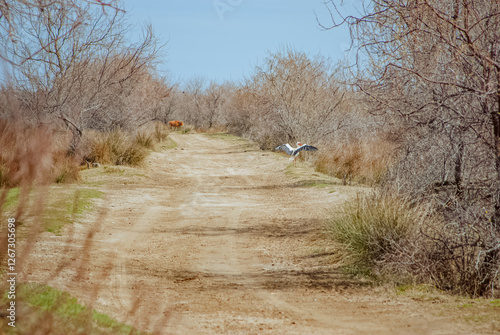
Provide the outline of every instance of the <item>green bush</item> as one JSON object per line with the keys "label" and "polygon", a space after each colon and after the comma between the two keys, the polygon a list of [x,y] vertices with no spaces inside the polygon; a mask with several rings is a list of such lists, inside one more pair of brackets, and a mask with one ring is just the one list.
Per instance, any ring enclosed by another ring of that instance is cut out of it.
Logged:
{"label": "green bush", "polygon": [[340,244],[346,252],[345,255],[349,265],[355,268],[365,270],[370,269],[387,254],[392,252],[398,245],[410,237],[414,229],[417,218],[416,209],[412,207],[409,201],[391,195],[374,194],[370,195],[359,195],[355,200],[345,203],[340,213],[334,214],[328,224],[328,228],[334,240]]}

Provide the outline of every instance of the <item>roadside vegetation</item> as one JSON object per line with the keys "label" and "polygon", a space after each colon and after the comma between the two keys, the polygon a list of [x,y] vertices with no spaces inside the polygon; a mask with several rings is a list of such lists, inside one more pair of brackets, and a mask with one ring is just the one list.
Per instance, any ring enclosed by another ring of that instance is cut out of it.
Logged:
{"label": "roadside vegetation", "polygon": [[[137,335],[144,334],[133,327],[116,321],[105,314],[80,304],[77,299],[66,292],[58,290],[46,285],[40,284],[22,284],[17,287],[17,301],[22,302],[22,307],[18,312],[18,316],[23,320],[14,328],[1,327],[7,330],[6,334],[33,334],[37,333],[48,334],[60,333],[61,334],[110,334]],[[6,305],[9,301],[6,293],[2,295],[2,303]]]}

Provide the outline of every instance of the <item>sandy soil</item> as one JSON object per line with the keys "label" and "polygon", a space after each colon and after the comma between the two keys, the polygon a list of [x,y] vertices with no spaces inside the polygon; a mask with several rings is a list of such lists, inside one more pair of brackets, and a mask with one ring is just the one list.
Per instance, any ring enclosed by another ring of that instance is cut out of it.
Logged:
{"label": "sandy soil", "polygon": [[[47,233],[41,235],[27,267],[26,280],[41,281],[67,291],[120,321],[133,325],[141,330],[165,334],[472,334],[480,332],[473,325],[459,322],[448,316],[439,316],[439,310],[430,302],[419,302],[393,293],[388,289],[374,287],[366,281],[347,278],[332,262],[336,255],[324,242],[322,232],[326,210],[333,209],[359,192],[360,188],[337,185],[325,188],[305,187],[305,180],[319,176],[300,177],[301,167],[287,170],[288,159],[275,153],[263,152],[243,141],[212,138],[199,134],[171,134],[178,144],[176,148],[152,153],[143,172],[133,178],[121,178],[118,182],[101,186],[106,195],[96,216],[67,228],[63,236],[57,237]],[[67,260],[67,266],[55,270],[62,259]],[[479,333],[494,333],[484,329]]]}

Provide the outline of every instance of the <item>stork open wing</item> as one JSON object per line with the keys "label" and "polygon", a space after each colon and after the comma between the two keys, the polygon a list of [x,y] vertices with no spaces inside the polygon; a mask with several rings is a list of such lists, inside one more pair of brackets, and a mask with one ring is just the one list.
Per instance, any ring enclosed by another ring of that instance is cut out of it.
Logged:
{"label": "stork open wing", "polygon": [[288,155],[292,155],[294,151],[292,147],[287,143],[279,146],[274,149],[277,150],[281,150],[285,151]]}
{"label": "stork open wing", "polygon": [[300,148],[295,149],[293,154],[295,154],[303,150],[308,151],[316,151],[319,149],[315,147],[310,145],[303,145],[299,147]]}

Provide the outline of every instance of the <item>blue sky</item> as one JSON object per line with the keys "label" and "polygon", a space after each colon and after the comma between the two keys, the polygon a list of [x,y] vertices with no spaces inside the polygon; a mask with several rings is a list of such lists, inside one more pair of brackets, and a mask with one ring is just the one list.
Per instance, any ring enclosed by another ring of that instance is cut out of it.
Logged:
{"label": "blue sky", "polygon": [[163,72],[167,72],[174,80],[185,81],[197,76],[220,82],[227,80],[239,81],[251,75],[255,66],[262,62],[268,51],[274,51],[283,46],[288,46],[312,55],[320,54],[335,61],[341,58],[350,41],[347,31],[340,29],[325,31],[320,30],[316,20],[315,13],[327,23],[329,15],[321,0],[121,0],[129,15],[129,19],[132,24],[152,23],[156,33],[166,45],[162,59],[163,64],[158,68]]}

